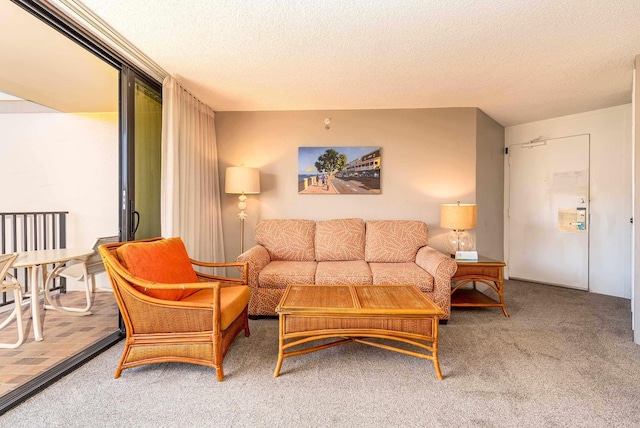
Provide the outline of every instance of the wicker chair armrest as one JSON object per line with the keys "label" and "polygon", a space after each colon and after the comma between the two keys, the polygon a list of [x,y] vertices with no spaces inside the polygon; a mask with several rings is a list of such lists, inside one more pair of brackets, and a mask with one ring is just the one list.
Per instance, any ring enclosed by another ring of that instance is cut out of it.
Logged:
{"label": "wicker chair armrest", "polygon": [[126,278],[130,283],[139,287],[158,290],[172,290],[179,289],[183,290],[188,289],[210,289],[215,287],[216,282],[206,282],[184,283],[161,283],[149,281],[144,280],[137,277],[130,277]]}
{"label": "wicker chair armrest", "polygon": [[247,285],[246,279],[242,278],[236,278],[205,274],[204,273],[196,272],[196,274],[201,281],[206,282],[218,282],[221,288],[235,286]]}
{"label": "wicker chair armrest", "polygon": [[247,285],[248,281],[248,262],[234,262],[214,263],[202,262],[191,260],[193,265],[205,267],[216,268],[236,267],[243,277],[239,278],[234,278],[223,276],[208,274],[196,271],[198,278],[205,281],[220,281],[222,287],[232,285]]}

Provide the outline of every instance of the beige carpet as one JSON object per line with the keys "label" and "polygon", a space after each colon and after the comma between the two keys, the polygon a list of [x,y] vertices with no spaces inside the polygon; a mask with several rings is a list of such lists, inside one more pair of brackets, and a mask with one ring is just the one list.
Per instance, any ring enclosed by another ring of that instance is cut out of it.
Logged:
{"label": "beige carpet", "polygon": [[279,379],[271,378],[277,357],[277,319],[251,320],[252,336],[238,336],[225,361],[225,381],[217,383],[213,369],[183,364],[164,364],[127,370],[116,381],[112,377],[123,345],[119,344],[2,417],[2,425],[15,427],[100,426],[127,427],[191,426],[250,427],[379,427],[397,426],[462,427],[638,426],[640,419],[640,347],[632,343],[630,300],[523,282],[506,281],[506,303],[512,318],[505,318],[500,309],[455,309],[450,323],[441,327],[440,358],[444,381],[437,381],[431,362],[355,343],[285,360]]}

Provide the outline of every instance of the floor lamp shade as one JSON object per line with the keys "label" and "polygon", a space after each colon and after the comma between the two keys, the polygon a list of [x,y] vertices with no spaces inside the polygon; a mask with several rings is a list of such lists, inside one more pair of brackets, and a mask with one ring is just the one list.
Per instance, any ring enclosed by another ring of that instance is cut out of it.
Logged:
{"label": "floor lamp shade", "polygon": [[260,185],[259,170],[256,168],[244,167],[229,167],[226,169],[225,186],[225,193],[232,194],[256,194],[260,193]]}
{"label": "floor lamp shade", "polygon": [[452,229],[445,241],[445,247],[452,255],[459,251],[467,251],[475,249],[475,244],[472,237],[466,230],[477,228],[477,204],[461,204],[458,200],[458,204],[445,204],[441,205],[441,217],[440,224],[442,228]]}

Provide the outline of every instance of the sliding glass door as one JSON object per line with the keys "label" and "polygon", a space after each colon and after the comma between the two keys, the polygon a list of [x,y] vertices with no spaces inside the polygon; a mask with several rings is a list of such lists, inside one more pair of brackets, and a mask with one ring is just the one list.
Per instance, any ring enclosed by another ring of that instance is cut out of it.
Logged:
{"label": "sliding glass door", "polygon": [[126,101],[127,110],[125,127],[127,135],[123,134],[122,163],[124,178],[122,192],[123,198],[122,229],[127,240],[142,239],[161,236],[160,215],[161,144],[162,122],[162,102],[160,85],[145,79],[133,70],[125,67],[123,74],[123,97]]}
{"label": "sliding glass door", "polygon": [[[11,94],[21,88],[30,89],[21,98],[34,100],[38,94],[47,95],[46,99],[64,100],[60,106],[52,105],[43,113],[5,117],[3,131],[19,130],[25,134],[21,144],[12,138],[15,149],[8,152],[9,162],[22,177],[38,177],[34,184],[23,178],[19,186],[31,185],[22,193],[31,195],[40,188],[64,189],[53,194],[59,199],[45,200],[41,197],[12,198],[18,205],[9,208],[15,211],[30,210],[23,205],[31,201],[63,204],[69,212],[67,248],[90,246],[96,237],[118,235],[122,241],[160,236],[161,123],[162,115],[161,84],[132,66],[122,57],[90,36],[39,0],[13,0],[9,3],[0,3],[0,18],[6,18],[12,11],[11,20],[20,20],[22,11],[33,23],[19,21],[12,33],[4,35],[13,48],[0,69],[0,90]],[[96,276],[99,292],[95,292],[91,316],[74,317],[47,310],[44,315],[44,340],[36,341],[25,334],[25,341],[17,350],[4,350],[0,358],[13,352],[12,360],[34,355],[40,358],[29,358],[31,364],[39,368],[23,366],[12,382],[0,381],[0,415],[123,338],[124,330],[106,274]],[[94,104],[100,99],[98,92],[111,94],[110,102],[98,103],[92,110],[73,109],[65,111],[73,96],[86,98]],[[49,163],[30,174],[23,168],[35,166],[30,153],[37,153]],[[57,349],[50,366],[44,357],[49,349]],[[77,64],[70,61],[70,53],[82,51]],[[42,70],[42,83],[33,79],[34,70]],[[72,334],[76,337],[74,347],[63,343]],[[106,78],[97,83],[102,68],[107,68]],[[58,133],[52,132],[52,124],[63,123]],[[27,64],[23,71],[9,72],[20,64]],[[36,50],[35,56],[25,59],[25,53]],[[0,31],[10,27],[1,20]],[[50,181],[57,178],[67,180],[60,184]],[[41,143],[41,147],[30,146],[32,140]],[[74,290],[68,286],[66,296],[70,296]],[[59,38],[65,39],[59,44],[53,44]]]}

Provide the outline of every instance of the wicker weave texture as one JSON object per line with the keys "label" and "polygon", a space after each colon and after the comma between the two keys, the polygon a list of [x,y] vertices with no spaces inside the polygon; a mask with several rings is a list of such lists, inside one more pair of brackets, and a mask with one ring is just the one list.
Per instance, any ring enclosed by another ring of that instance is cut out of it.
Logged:
{"label": "wicker weave texture", "polygon": [[[188,309],[171,307],[163,307],[158,305],[154,305],[133,296],[130,290],[122,290],[122,297],[130,317],[133,328],[133,333],[138,334],[169,333],[184,333],[198,331],[213,331],[213,309],[205,310]],[[151,310],[155,315],[149,316]]]}
{"label": "wicker weave texture", "polygon": [[[163,362],[183,362],[215,367],[217,380],[222,381],[224,374],[222,365],[225,354],[240,331],[244,330],[246,337],[250,335],[248,321],[247,301],[248,293],[237,299],[245,299],[239,303],[245,307],[225,331],[221,329],[220,281],[225,285],[247,285],[247,265],[242,263],[205,263],[192,260],[193,265],[209,267],[241,267],[244,276],[240,279],[198,275],[198,280],[209,279],[210,283],[178,284],[164,284],[153,282],[134,276],[122,265],[117,257],[116,249],[124,243],[103,244],[99,249],[126,327],[126,344],[114,377],[118,379],[123,369],[148,364]],[[212,290],[211,303],[164,300],[145,295],[142,291],[150,289],[200,288]],[[156,241],[161,238],[137,241],[141,243]]]}
{"label": "wicker weave texture", "polygon": [[303,332],[327,330],[369,329],[382,330],[415,334],[431,337],[433,332],[433,319],[417,319],[378,317],[298,317],[285,317],[285,334]]}
{"label": "wicker weave texture", "polygon": [[138,361],[161,360],[165,361],[179,359],[201,360],[200,365],[203,362],[208,362],[208,365],[213,366],[213,343],[204,343],[202,344],[181,344],[159,345],[150,345],[132,346],[127,357],[128,364]]}

